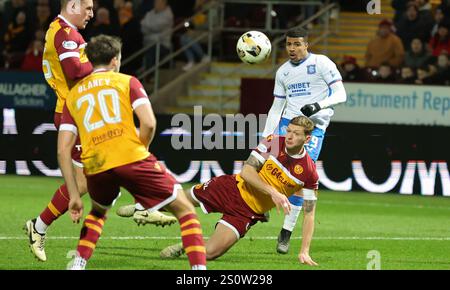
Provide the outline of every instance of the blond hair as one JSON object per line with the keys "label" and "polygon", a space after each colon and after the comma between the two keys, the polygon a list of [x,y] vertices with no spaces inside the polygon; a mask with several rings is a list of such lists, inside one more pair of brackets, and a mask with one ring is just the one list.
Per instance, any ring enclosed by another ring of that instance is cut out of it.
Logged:
{"label": "blond hair", "polygon": [[311,135],[315,125],[314,124],[308,117],[302,116],[298,116],[291,119],[290,124],[291,124],[303,127],[305,135]]}

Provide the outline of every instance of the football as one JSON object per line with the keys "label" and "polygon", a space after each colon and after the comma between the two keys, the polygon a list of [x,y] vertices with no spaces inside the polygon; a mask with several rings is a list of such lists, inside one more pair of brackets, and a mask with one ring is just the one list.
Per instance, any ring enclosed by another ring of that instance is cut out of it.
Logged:
{"label": "football", "polygon": [[240,59],[244,62],[250,64],[257,64],[262,62],[266,60],[270,56],[271,50],[271,43],[268,37],[264,33],[257,31],[248,31],[241,36],[238,41],[236,47],[237,53]]}

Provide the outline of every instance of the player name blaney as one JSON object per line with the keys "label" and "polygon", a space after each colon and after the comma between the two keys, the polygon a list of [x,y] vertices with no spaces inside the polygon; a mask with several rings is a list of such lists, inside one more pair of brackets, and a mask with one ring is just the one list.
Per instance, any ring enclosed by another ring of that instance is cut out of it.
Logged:
{"label": "player name blaney", "polygon": [[105,85],[109,85],[111,81],[109,78],[103,78],[105,79],[98,78],[100,79],[95,79],[91,81],[90,80],[87,84],[83,84],[79,86],[78,87],[78,92],[81,93],[86,91],[92,88]]}

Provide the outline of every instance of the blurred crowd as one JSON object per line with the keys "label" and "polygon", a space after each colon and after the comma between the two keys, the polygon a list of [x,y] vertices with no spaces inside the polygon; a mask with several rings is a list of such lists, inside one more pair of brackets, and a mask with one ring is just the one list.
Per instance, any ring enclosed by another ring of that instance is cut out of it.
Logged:
{"label": "blurred crowd", "polygon": [[450,0],[442,0],[440,5],[433,8],[429,0],[392,0],[392,7],[396,9],[393,21],[386,19],[379,23],[377,34],[367,45],[365,67],[358,66],[355,58],[351,56],[345,56],[341,65],[341,69],[344,80],[362,82],[398,83],[409,84],[450,85],[450,64],[449,60],[450,46]]}
{"label": "blurred crowd", "polygon": [[[86,41],[99,34],[105,34],[121,37],[123,44],[122,54],[123,60],[138,51],[146,44],[154,42],[158,37],[162,38],[160,58],[164,57],[173,49],[172,45],[179,45],[191,41],[189,29],[184,29],[180,35],[173,35],[169,32],[177,24],[192,16],[206,4],[209,0],[94,0],[95,16],[84,31],[80,31]],[[41,71],[42,54],[45,41],[45,33],[51,23],[60,12],[60,0],[0,0],[0,68],[12,70],[16,69]],[[124,68],[125,72],[134,72],[143,65],[150,68],[155,62],[155,47],[143,57],[137,58]],[[188,63],[201,60],[204,56],[202,47],[197,44],[192,46],[184,53]],[[200,17],[196,24],[200,26],[205,23],[206,19]]]}
{"label": "blurred crowd", "polygon": [[[449,57],[450,47],[450,0],[442,0],[440,5],[433,7],[428,0],[392,0],[391,3],[396,12],[393,20],[385,19],[379,23],[377,34],[367,45],[365,67],[360,67],[353,56],[346,56],[340,66],[345,81],[394,83],[450,85]],[[120,37],[123,42],[123,60],[159,38],[161,39],[160,60],[181,46],[192,44],[184,52],[183,57],[186,63],[182,70],[189,70],[197,62],[208,60],[204,50],[204,45],[193,40],[199,30],[207,28],[207,12],[197,14],[210,0],[94,0],[95,17],[82,33],[86,41],[99,34],[106,34]],[[60,11],[59,0],[0,0],[0,68],[12,70],[41,71],[45,32],[50,24]],[[257,8],[240,4],[230,4],[225,11],[225,25],[232,27],[265,27],[266,13],[264,4]],[[300,9],[275,5],[272,15],[273,28],[283,29],[310,17],[319,7],[314,5]],[[155,45],[144,54],[122,68],[125,73],[132,73],[141,67],[150,68],[155,64]],[[221,37],[227,51],[234,57],[236,35],[228,36],[225,32]],[[185,23],[184,28],[173,34],[167,32],[180,23]],[[351,2],[338,1],[343,8]],[[196,15],[189,23],[184,21],[196,13]],[[322,5],[326,0],[311,0]],[[229,42],[230,49],[226,47]]]}

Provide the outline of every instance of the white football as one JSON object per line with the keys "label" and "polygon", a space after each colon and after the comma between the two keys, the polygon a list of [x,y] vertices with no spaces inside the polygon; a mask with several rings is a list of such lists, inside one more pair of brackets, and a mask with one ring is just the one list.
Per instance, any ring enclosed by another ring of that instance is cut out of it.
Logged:
{"label": "white football", "polygon": [[238,41],[236,47],[237,53],[240,59],[244,62],[250,64],[255,64],[260,63],[266,60],[270,56],[271,50],[271,43],[268,37],[264,33],[257,31],[248,31],[241,36]]}

